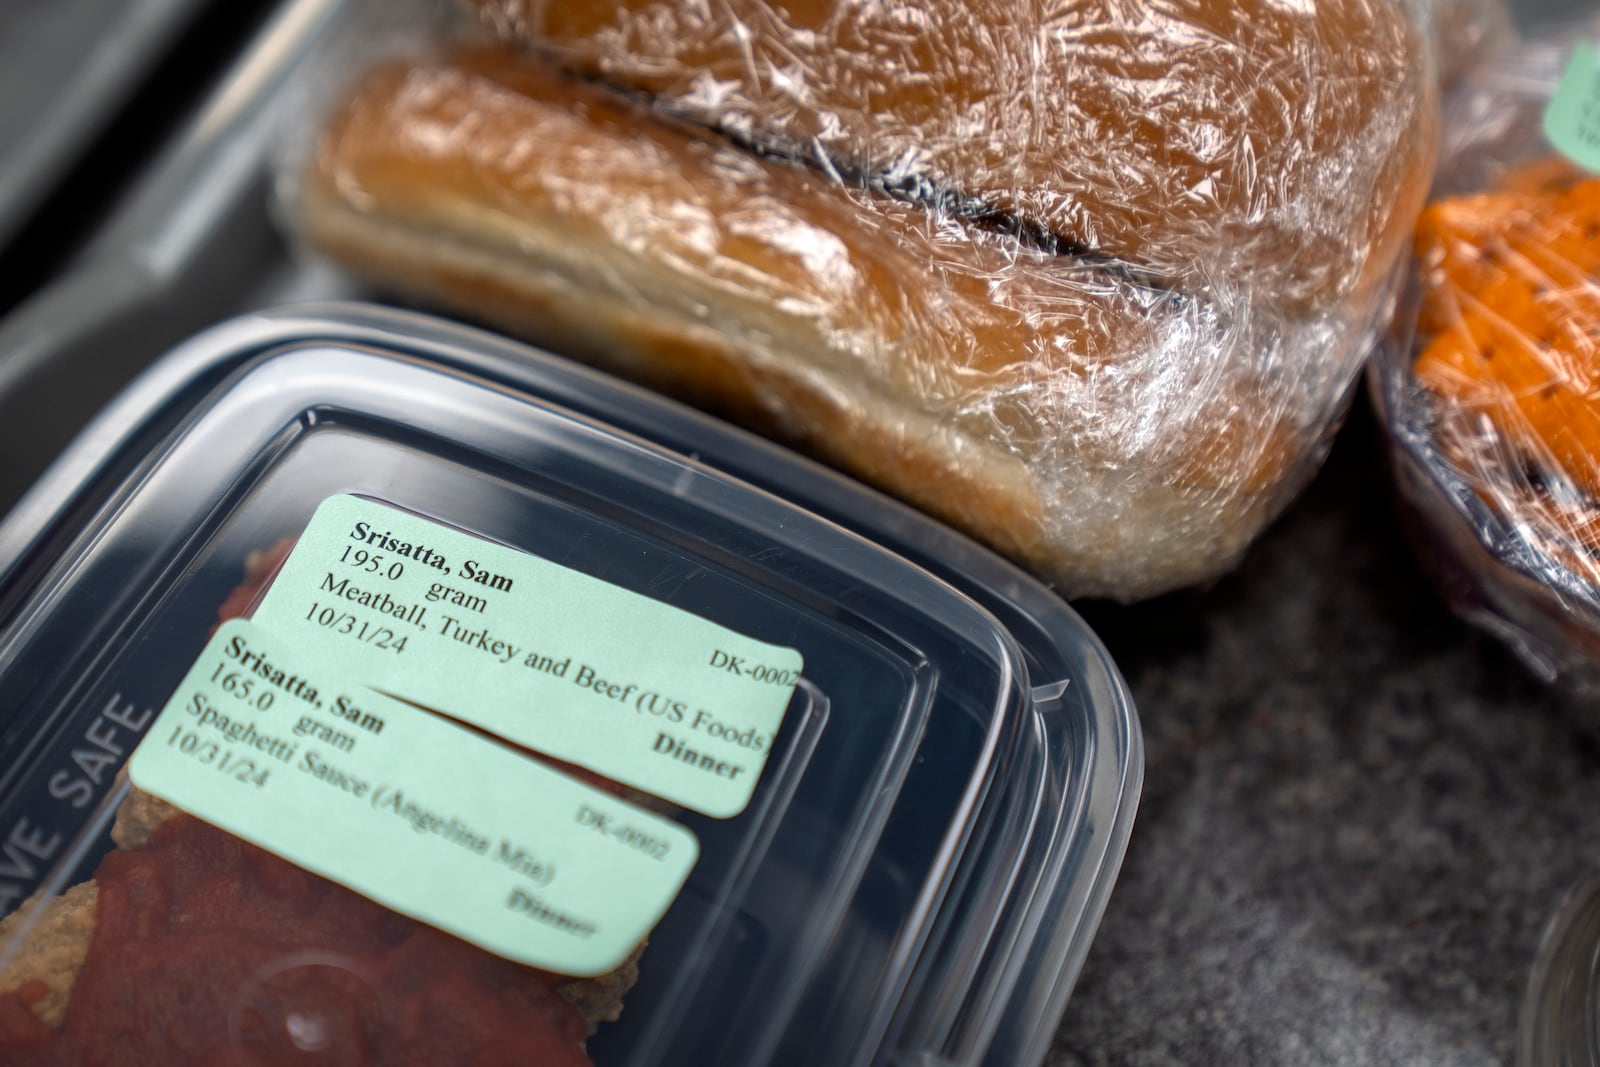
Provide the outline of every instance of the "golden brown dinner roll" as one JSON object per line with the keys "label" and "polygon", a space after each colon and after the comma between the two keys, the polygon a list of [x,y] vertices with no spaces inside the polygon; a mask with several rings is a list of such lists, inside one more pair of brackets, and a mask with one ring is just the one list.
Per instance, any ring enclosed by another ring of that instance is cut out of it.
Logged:
{"label": "golden brown dinner roll", "polygon": [[659,106],[768,150],[805,158],[848,181],[954,205],[973,216],[999,215],[1024,229],[1041,228],[1071,248],[1114,255],[1184,287],[1227,285],[1271,306],[1318,308],[1364,293],[1389,270],[1427,186],[1434,146],[1432,59],[1421,36],[1390,0],[1168,0],[1158,3],[1117,0],[926,0],[865,3],[860,0],[467,0],[503,37],[611,84],[646,93]]}

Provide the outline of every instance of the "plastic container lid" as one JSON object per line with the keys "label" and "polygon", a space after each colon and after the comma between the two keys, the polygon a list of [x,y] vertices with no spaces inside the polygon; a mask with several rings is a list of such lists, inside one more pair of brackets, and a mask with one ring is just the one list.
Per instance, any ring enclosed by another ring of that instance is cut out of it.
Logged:
{"label": "plastic container lid", "polygon": [[1590,876],[1571,890],[1547,927],[1522,1001],[1515,1063],[1520,1067],[1586,1067],[1600,1063],[1600,877]]}
{"label": "plastic container lid", "polygon": [[[813,465],[641,391],[527,349],[421,317],[352,306],[254,316],[213,329],[171,353],[102,415],[0,529],[0,682],[10,701],[0,740],[0,832],[8,843],[0,888],[8,912],[33,893],[56,897],[120,860],[106,834],[130,788],[119,771],[142,732],[145,748],[173,752],[198,715],[179,706],[221,640],[210,637],[220,618],[262,603],[267,550],[306,546],[325,502],[348,499],[498,557],[561,569],[599,602],[617,592],[673,641],[703,623],[803,658],[803,672],[742,811],[708,815],[647,777],[625,780],[561,751],[572,782],[694,841],[699,853],[646,943],[617,1021],[600,1023],[586,1045],[595,1064],[1032,1064],[1042,1059],[1122,859],[1142,773],[1142,748],[1127,693],[1101,646],[1065,604],[1008,565],[926,520]],[[410,682],[355,664],[349,643],[384,621],[407,633],[399,607],[337,588],[330,584],[284,591],[326,635],[308,646],[323,669],[404,698]],[[314,1063],[338,1027],[312,1009],[261,1008],[261,983],[290,981],[275,957],[223,990],[230,1042],[286,1040]],[[483,735],[508,736],[472,717],[492,696],[495,666],[438,661],[455,685],[441,715],[385,704],[466,745],[544,769]],[[332,879],[452,934],[462,929],[393,901],[411,891],[353,852]],[[503,783],[486,768],[481,778],[415,775],[405,785],[461,805],[536,776],[519,768]],[[0,968],[25,966],[56,911],[26,907],[9,919]],[[331,798],[292,834],[336,841],[347,809]],[[369,1004],[379,1044],[405,1031],[390,993]],[[588,600],[546,609],[542,624],[584,631]],[[212,766],[257,737],[212,734]],[[439,878],[476,862],[436,847]],[[340,758],[339,744],[297,734],[294,745]],[[454,563],[446,588],[480,605]],[[381,743],[357,714],[349,745]],[[400,537],[374,534],[356,549],[400,548]],[[232,779],[203,798],[250,790]],[[429,596],[427,632],[446,605]],[[271,788],[308,768],[284,764]],[[508,576],[483,597],[512,596]],[[296,695],[277,678],[278,709]],[[439,819],[427,840],[456,833]],[[265,601],[290,579],[295,554]],[[406,567],[428,554],[406,544]],[[506,948],[461,934],[499,956]]]}

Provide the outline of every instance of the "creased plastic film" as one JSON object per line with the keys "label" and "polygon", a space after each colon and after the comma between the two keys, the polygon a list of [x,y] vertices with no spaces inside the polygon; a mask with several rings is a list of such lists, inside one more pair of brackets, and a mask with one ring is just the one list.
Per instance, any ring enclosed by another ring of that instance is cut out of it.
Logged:
{"label": "creased plastic film", "polygon": [[630,2],[603,5],[484,2],[474,5],[501,41],[378,66],[337,102],[301,187],[300,219],[319,247],[379,279],[688,398],[803,448],[977,535],[1074,595],[1147,596],[1221,574],[1313,472],[1392,294],[1392,277],[1431,170],[1436,132],[1432,53],[1415,16],[1386,1],[1141,4]]}
{"label": "creased plastic film", "polygon": [[1395,346],[1373,375],[1399,447],[1402,483],[1427,528],[1426,545],[1446,565],[1456,607],[1504,636],[1542,674],[1576,667],[1575,678],[1592,677],[1600,639],[1600,292],[1600,177],[1573,164],[1546,138],[1543,116],[1575,46],[1593,27],[1497,53],[1486,60],[1447,102],[1444,159],[1437,191],[1415,233],[1418,306],[1415,344]]}

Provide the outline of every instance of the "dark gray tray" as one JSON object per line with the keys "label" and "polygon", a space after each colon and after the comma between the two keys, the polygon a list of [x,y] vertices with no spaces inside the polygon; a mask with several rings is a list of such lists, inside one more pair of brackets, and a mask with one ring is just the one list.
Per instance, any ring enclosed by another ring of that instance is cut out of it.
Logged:
{"label": "dark gray tray", "polygon": [[[184,131],[156,161],[69,272],[0,321],[0,456],[0,513],[8,509],[88,419],[143,367],[184,337],[232,313],[303,296],[350,296],[345,282],[292,261],[268,214],[268,159],[274,126],[296,87],[296,71],[355,5],[347,0],[288,0],[260,31],[223,80],[219,89],[188,119]],[[173,8],[199,0],[163,0],[134,6]],[[6,203],[0,196],[0,233],[3,237]]]}
{"label": "dark gray tray", "polygon": [[4,247],[96,137],[104,133],[129,93],[146,76],[209,0],[9,0],[0,7],[0,248]]}

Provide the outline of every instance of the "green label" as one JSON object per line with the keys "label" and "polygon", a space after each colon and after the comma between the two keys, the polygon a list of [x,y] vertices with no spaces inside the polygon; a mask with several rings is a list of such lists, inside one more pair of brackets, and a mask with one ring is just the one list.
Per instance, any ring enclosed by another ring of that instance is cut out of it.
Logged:
{"label": "green label", "polygon": [[439,717],[340,678],[321,658],[303,656],[275,634],[251,622],[234,619],[219,629],[136,750],[129,767],[133,783],[215,825],[393,909],[515,961],[564,974],[587,976],[609,972],[645,937],[676,896],[696,859],[699,844],[690,831]]}
{"label": "green label", "polygon": [[1543,129],[1552,146],[1579,166],[1592,171],[1600,171],[1600,55],[1590,43],[1583,41],[1576,45],[1556,91],[1546,108],[1543,119]]}
{"label": "green label", "polygon": [[396,509],[351,496],[335,496],[321,504],[253,618],[300,649],[318,651],[346,674],[400,698],[430,707],[516,742],[714,817],[732,817],[746,807],[802,671],[800,652],[751,639],[696,616],[548,561]]}

